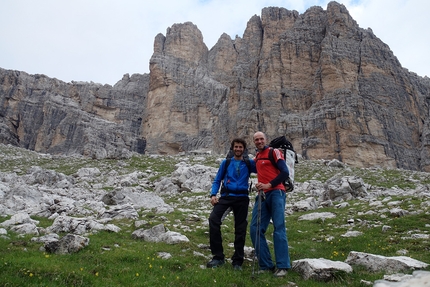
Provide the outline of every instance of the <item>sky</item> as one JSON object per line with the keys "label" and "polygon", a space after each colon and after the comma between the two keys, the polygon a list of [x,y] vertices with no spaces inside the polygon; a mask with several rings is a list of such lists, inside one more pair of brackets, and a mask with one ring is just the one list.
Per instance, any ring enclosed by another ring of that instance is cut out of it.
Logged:
{"label": "sky", "polygon": [[[328,1],[324,0],[113,0],[0,0],[0,68],[22,71],[32,74],[41,74],[67,82],[82,81],[113,85],[125,75],[149,73],[149,61],[153,53],[154,38],[159,32],[166,36],[166,30],[174,24],[190,21],[198,27],[208,48],[212,48],[222,34],[226,33],[233,39],[237,36],[242,37],[248,22],[253,15],[261,16],[261,11],[264,7],[275,6],[297,11],[302,15],[310,6],[319,6],[326,10]],[[351,15],[361,28],[371,28],[374,34],[389,46],[404,68],[423,76],[430,76],[430,18],[428,14],[430,10],[430,0],[339,0],[338,3],[344,4]]]}

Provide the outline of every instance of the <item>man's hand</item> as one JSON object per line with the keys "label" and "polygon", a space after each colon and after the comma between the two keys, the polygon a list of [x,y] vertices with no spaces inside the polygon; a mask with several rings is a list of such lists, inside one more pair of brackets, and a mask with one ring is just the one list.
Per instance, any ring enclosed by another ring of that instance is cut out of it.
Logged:
{"label": "man's hand", "polygon": [[211,202],[212,206],[216,205],[218,202],[218,198],[215,196],[211,196]]}
{"label": "man's hand", "polygon": [[256,185],[256,188],[259,190],[266,190],[271,188],[272,187],[271,183],[266,183],[266,184],[258,182]]}

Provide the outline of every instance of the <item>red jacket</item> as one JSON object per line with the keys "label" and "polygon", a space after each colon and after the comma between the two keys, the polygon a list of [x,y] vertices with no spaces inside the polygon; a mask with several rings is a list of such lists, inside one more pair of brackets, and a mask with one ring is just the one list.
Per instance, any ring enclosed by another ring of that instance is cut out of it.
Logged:
{"label": "red jacket", "polygon": [[[263,151],[258,151],[255,158],[257,173],[258,182],[264,183],[268,183],[277,177],[280,172],[280,170],[273,165],[269,159],[269,154],[270,148],[266,147]],[[282,153],[277,149],[273,149],[273,154],[275,162],[276,162],[280,159],[284,160]],[[285,190],[284,186],[282,182],[277,185],[267,190],[264,190],[265,193],[276,189]]]}

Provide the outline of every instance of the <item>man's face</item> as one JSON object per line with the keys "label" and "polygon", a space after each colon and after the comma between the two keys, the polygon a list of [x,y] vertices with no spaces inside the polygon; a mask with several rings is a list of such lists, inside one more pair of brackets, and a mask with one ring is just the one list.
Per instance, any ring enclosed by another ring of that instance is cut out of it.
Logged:
{"label": "man's face", "polygon": [[240,157],[242,156],[244,151],[244,147],[242,143],[239,143],[235,142],[233,148],[234,153],[235,157]]}
{"label": "man's face", "polygon": [[262,150],[266,144],[266,140],[264,134],[260,132],[258,132],[254,134],[254,143],[256,147],[258,150]]}

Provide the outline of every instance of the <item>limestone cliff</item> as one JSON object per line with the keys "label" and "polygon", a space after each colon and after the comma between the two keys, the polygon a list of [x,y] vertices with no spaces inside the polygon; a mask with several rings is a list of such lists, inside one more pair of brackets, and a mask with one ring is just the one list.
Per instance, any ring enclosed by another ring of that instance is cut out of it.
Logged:
{"label": "limestone cliff", "polygon": [[24,72],[11,71],[0,69],[0,142],[14,145],[44,153],[71,155],[82,155],[97,158],[120,158],[126,156],[132,151],[143,153],[145,148],[145,140],[140,135],[140,130],[145,98],[148,88],[148,75],[133,75],[131,78],[127,75],[114,86],[77,82],[67,83],[41,75],[29,75]]}
{"label": "limestone cliff", "polygon": [[282,8],[269,7],[262,10],[261,17],[253,16],[249,21],[243,36],[232,40],[226,35],[222,35],[216,45],[208,52],[197,27],[189,23],[173,25],[166,35],[158,35],[155,42],[153,56],[150,62],[150,86],[143,130],[148,141],[148,151],[168,153],[204,147],[219,152],[225,151],[229,140],[238,134],[251,142],[253,133],[258,130],[265,131],[270,138],[283,134],[291,139],[297,151],[307,159],[334,158],[361,166],[379,166],[429,170],[428,126],[429,120],[428,115],[429,79],[420,77],[403,68],[388,46],[375,36],[370,29],[364,30],[353,20],[344,6],[332,1],[325,10],[319,7],[312,7],[302,14]]}
{"label": "limestone cliff", "polygon": [[127,75],[113,87],[91,83],[66,83],[40,75],[29,75],[23,72],[0,70],[0,141],[47,153],[78,154],[99,157],[116,157],[128,151],[168,154],[199,149],[211,150],[217,153],[225,153],[232,138],[241,135],[252,145],[252,134],[261,129],[271,138],[284,134],[291,140],[297,152],[310,159],[336,159],[358,166],[378,166],[430,171],[430,138],[429,117],[430,79],[421,77],[403,68],[388,46],[375,36],[371,30],[360,28],[343,5],[331,1],[325,10],[320,7],[311,7],[303,14],[283,8],[271,7],[262,9],[261,16],[251,17],[242,37],[231,38],[224,33],[209,51],[197,26],[190,22],[171,25],[165,34],[157,35],[154,42],[154,52],[151,58],[149,75]]}

